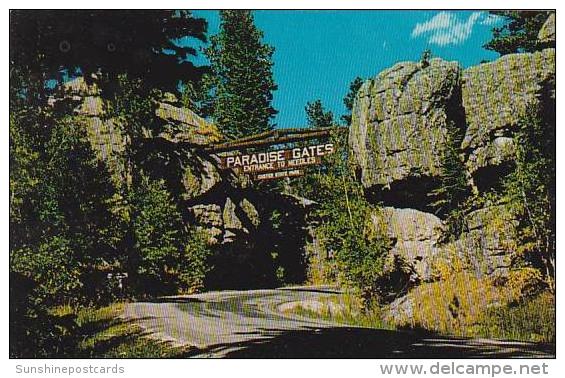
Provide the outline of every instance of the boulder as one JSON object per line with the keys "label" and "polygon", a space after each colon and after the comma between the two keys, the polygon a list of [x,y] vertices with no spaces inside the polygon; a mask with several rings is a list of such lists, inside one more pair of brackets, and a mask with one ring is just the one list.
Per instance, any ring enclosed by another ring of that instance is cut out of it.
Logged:
{"label": "boulder", "polygon": [[442,230],[442,223],[439,218],[432,214],[408,208],[404,209],[400,209],[391,207],[384,207],[381,212],[372,214],[372,222],[375,227],[385,227],[387,235],[392,241],[393,245],[391,252],[399,256],[410,266],[417,276],[415,281],[427,281],[432,279],[432,263],[441,250],[438,246]]}
{"label": "boulder", "polygon": [[468,214],[465,219],[466,225],[465,230],[456,241],[443,247],[446,253],[459,258],[464,261],[468,269],[473,272],[475,276],[479,277],[487,275],[506,276],[511,266],[512,259],[516,252],[517,222],[512,214],[508,205],[501,205],[489,206],[474,211]]}
{"label": "boulder", "polygon": [[349,137],[349,143],[361,173],[361,181],[365,187],[382,196],[391,195],[390,202],[385,199],[385,203],[395,206],[399,205],[417,207],[419,203],[426,202],[426,196],[413,197],[409,192],[413,188],[422,188],[426,191],[432,190],[440,173],[442,154],[445,148],[447,122],[457,122],[462,113],[460,107],[460,68],[456,62],[449,62],[439,59],[433,59],[427,64],[408,62],[399,63],[363,84],[357,95],[352,114],[352,121]]}
{"label": "boulder", "polygon": [[[481,170],[485,169],[489,176],[501,176],[508,170],[506,166],[514,161],[514,147],[512,139],[519,121],[524,115],[528,106],[539,107],[544,96],[554,84],[555,76],[555,49],[547,49],[534,53],[508,54],[493,62],[482,64],[463,70],[462,89],[463,105],[465,109],[467,127],[461,148],[465,155],[465,164],[468,171],[477,181],[481,181]],[[500,166],[501,170],[492,170]],[[479,187],[486,187],[477,182]]]}
{"label": "boulder", "polygon": [[[183,106],[173,93],[164,93],[155,105],[155,114],[162,122],[161,130],[156,136],[151,130],[147,130],[149,135],[162,137],[171,141],[184,142],[196,145],[203,145],[216,142],[221,139],[221,135],[217,127]],[[105,117],[104,101],[100,96],[100,88],[95,84],[89,85],[80,77],[65,83],[65,89],[78,104],[75,110],[76,114],[83,116],[88,120],[87,125],[91,133],[104,134],[112,122]],[[115,129],[107,133],[117,133]],[[104,143],[104,140],[98,140],[99,144]]]}
{"label": "boulder", "polygon": [[551,43],[555,44],[556,38],[555,17],[555,13],[551,13],[548,18],[544,24],[541,28],[538,34],[538,40],[542,43],[546,44]]}
{"label": "boulder", "polygon": [[[150,130],[144,130],[148,138],[137,146],[139,155],[144,157],[144,170],[155,178],[165,179],[169,190],[177,199],[186,219],[190,219],[195,226],[207,233],[211,244],[238,242],[242,238],[247,238],[260,226],[261,220],[255,205],[248,199],[241,195],[242,181],[232,173],[223,171],[219,167],[219,159],[215,156],[207,153],[200,147],[218,141],[222,138],[216,126],[197,115],[189,109],[183,107],[172,93],[164,93],[156,104],[156,118],[161,121],[160,130],[157,134]],[[125,142],[120,127],[115,120],[107,117],[104,100],[96,83],[88,85],[82,77],[65,83],[66,96],[76,102],[75,112],[86,129],[89,140],[98,157],[107,164],[117,185],[122,185],[124,180],[123,171],[119,157],[124,149]]]}
{"label": "boulder", "polygon": [[[156,111],[156,115],[167,123],[166,131],[160,135],[173,141],[186,142],[199,145],[204,145],[210,143],[220,141],[221,135],[217,127],[200,117],[190,110],[184,107],[178,102],[172,104],[165,102],[159,102]],[[167,100],[171,101],[171,94]]]}
{"label": "boulder", "polygon": [[[446,143],[446,127],[454,126],[465,132],[459,152],[469,182],[479,193],[495,185],[514,168],[516,143],[514,138],[518,124],[530,105],[540,110],[554,100],[555,70],[555,49],[547,48],[537,52],[506,55],[493,62],[481,64],[461,71],[456,63],[433,59],[428,64],[405,62],[397,64],[364,83],[357,94],[352,114],[349,143],[369,200],[386,206],[382,212],[388,235],[394,241],[393,252],[408,261],[423,281],[432,279],[431,268],[435,259],[448,255],[464,260],[475,276],[508,274],[516,248],[516,222],[512,217],[508,205],[487,206],[467,214],[465,218],[466,226],[458,240],[443,245],[439,244],[442,221],[431,213],[430,204],[434,190],[440,183],[442,158]],[[550,16],[544,27],[550,31],[552,21]],[[381,222],[375,218],[372,223]]]}

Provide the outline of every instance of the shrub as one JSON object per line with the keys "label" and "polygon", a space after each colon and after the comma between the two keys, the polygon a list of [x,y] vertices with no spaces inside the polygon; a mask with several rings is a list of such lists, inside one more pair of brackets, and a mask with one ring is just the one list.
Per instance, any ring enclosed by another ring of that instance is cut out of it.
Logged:
{"label": "shrub", "polygon": [[133,214],[132,219],[135,242],[134,248],[130,257],[130,263],[134,270],[134,289],[140,293],[158,294],[168,292],[176,292],[180,290],[196,290],[202,288],[205,274],[209,271],[208,258],[210,253],[205,237],[201,232],[187,229],[176,204],[167,190],[163,180],[154,181],[142,175],[140,186],[134,193],[132,201]]}
{"label": "shrub", "polygon": [[422,328],[446,334],[468,337],[486,337],[538,342],[538,341],[553,342],[555,337],[555,297],[548,291],[539,292],[541,277],[540,271],[532,268],[522,269],[510,272],[509,277],[505,280],[485,278],[478,278],[465,271],[462,264],[449,269],[441,262],[436,269],[440,280],[430,283],[425,283],[412,290],[408,296],[411,307],[406,311],[398,311],[394,318],[389,315],[389,321],[399,327]]}
{"label": "shrub", "polygon": [[203,231],[197,230],[193,230],[189,237],[179,263],[179,283],[181,288],[190,292],[198,291],[203,289],[206,275],[212,268],[209,263],[209,258],[212,252],[208,244],[206,236]]}
{"label": "shrub", "polygon": [[527,298],[532,297],[544,289],[544,281],[541,272],[537,269],[529,267],[510,270],[505,286],[507,291],[509,291],[509,296],[513,302],[519,302]]}
{"label": "shrub", "polygon": [[42,358],[55,356],[76,345],[73,338],[72,333],[76,325],[73,316],[54,316],[48,313],[42,303],[38,300],[34,292],[38,285],[32,280],[19,273],[10,271],[10,317],[9,321],[10,337],[10,343],[9,354],[11,358]]}
{"label": "shrub", "polygon": [[536,342],[555,342],[555,295],[548,291],[545,291],[534,297],[526,298],[520,302],[504,306],[488,308],[483,316],[477,333],[484,337],[509,339]]}
{"label": "shrub", "polygon": [[[310,264],[317,264],[315,275],[323,279],[331,279],[334,274],[339,282],[359,290],[367,307],[370,307],[370,302],[383,300],[381,289],[385,274],[385,261],[389,256],[390,242],[384,229],[373,224],[373,219],[378,211],[378,207],[370,204],[365,198],[361,184],[356,179],[353,168],[347,158],[349,153],[345,134],[335,131],[330,137],[335,149],[335,153],[326,157],[320,170],[309,177],[294,181],[296,193],[313,199],[319,204],[311,216],[319,220],[320,224],[316,231],[320,243],[317,254],[321,248],[325,256],[310,256]],[[319,116],[325,116],[321,110]]]}
{"label": "shrub", "polygon": [[[518,248],[517,256],[525,266],[530,266],[540,269],[550,288],[554,289],[555,265],[555,203],[556,199],[555,174],[555,126],[554,119],[555,109],[538,108],[531,105],[520,120],[516,137],[516,169],[504,180],[504,192],[519,223],[517,240]],[[551,103],[550,99],[545,101]]]}
{"label": "shrub", "polygon": [[134,277],[133,283],[136,291],[143,293],[157,293],[171,290],[174,283],[175,276],[178,272],[178,265],[185,242],[183,232],[182,219],[175,205],[162,180],[156,181],[142,175],[141,182],[132,195],[132,224],[135,243],[129,263],[133,269]]}
{"label": "shrub", "polygon": [[407,313],[393,320],[397,326],[418,327],[443,333],[467,336],[473,336],[475,326],[480,320],[482,311],[503,298],[500,293],[488,279],[479,279],[464,271],[452,273],[446,280],[429,283],[425,283],[412,290],[409,295],[412,302],[411,313]]}
{"label": "shrub", "polygon": [[[82,284],[80,277],[82,270],[81,264],[74,259],[69,240],[61,235],[41,239],[37,246],[31,246],[12,251],[10,264],[12,270],[31,280],[36,286],[29,294],[33,295],[32,301],[36,303],[53,304],[59,304],[65,301],[79,301]],[[23,294],[15,292],[14,295],[18,296]]]}

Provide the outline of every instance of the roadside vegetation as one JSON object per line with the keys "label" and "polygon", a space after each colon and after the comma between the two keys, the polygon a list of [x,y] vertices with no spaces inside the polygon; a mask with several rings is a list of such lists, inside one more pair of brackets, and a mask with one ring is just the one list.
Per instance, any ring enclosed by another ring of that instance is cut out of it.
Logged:
{"label": "roadside vegetation", "polygon": [[[448,125],[447,145],[444,153],[440,188],[430,194],[433,208],[446,220],[442,242],[447,253],[434,262],[434,277],[431,282],[411,282],[411,271],[402,260],[390,254],[391,244],[379,219],[379,204],[367,202],[363,189],[347,156],[346,142],[337,135],[333,139],[339,152],[327,160],[324,170],[295,182],[296,193],[303,193],[321,203],[315,212],[319,223],[307,248],[310,259],[309,279],[313,284],[335,283],[350,288],[359,299],[353,307],[351,300],[339,314],[327,307],[321,311],[297,307],[298,312],[355,325],[413,329],[466,337],[485,337],[551,343],[555,343],[555,130],[554,107],[540,108],[538,104],[527,109],[517,128],[515,165],[497,182],[492,182],[487,192],[475,193],[467,182],[459,148],[463,135],[452,123]],[[490,206],[502,209],[488,222],[487,231],[500,238],[500,244],[512,258],[508,275],[475,277],[468,262],[456,253],[453,244],[467,229],[466,218],[472,211]],[[508,25],[494,30],[494,39],[487,47],[503,54],[544,48],[533,41],[547,16],[547,12],[494,12],[506,19]],[[307,104],[306,110],[310,125],[317,127],[335,124],[332,113],[325,111],[319,100]],[[359,87],[359,81],[351,83],[354,94]],[[549,105],[553,103],[550,98],[542,98],[540,102]],[[509,235],[508,223],[516,228]],[[350,122],[351,118],[346,115],[341,119]],[[350,103],[346,99],[345,105],[351,110]],[[404,303],[394,303],[404,297]]]}
{"label": "roadside vegetation", "polygon": [[[355,181],[348,181],[342,177],[324,174],[322,183],[329,184],[334,177],[335,203],[328,192],[317,192],[326,200],[318,211],[321,221],[316,234],[319,240],[309,246],[311,259],[309,280],[315,284],[336,283],[351,288],[341,312],[331,311],[331,305],[319,311],[303,308],[294,309],[297,313],[363,327],[422,330],[447,335],[493,338],[534,342],[555,343],[555,297],[554,286],[555,232],[554,219],[555,189],[553,136],[547,134],[554,130],[547,115],[553,113],[530,110],[521,122],[517,138],[519,144],[515,168],[499,185],[486,195],[454,200],[442,190],[435,193],[436,198],[447,198],[437,202],[448,209],[444,242],[447,246],[465,230],[465,214],[484,205],[487,200],[491,206],[503,205],[507,213],[501,213],[490,221],[491,230],[503,236],[506,216],[516,220],[516,233],[505,246],[512,251],[513,263],[506,277],[475,277],[470,266],[457,255],[445,256],[434,263],[434,280],[409,287],[410,272],[402,262],[390,255],[385,232],[373,224],[368,226],[369,215],[378,216],[378,206],[367,204],[361,195],[355,196],[354,190],[363,191]],[[461,183],[458,170],[446,170],[446,182]],[[409,305],[404,310],[402,305],[391,306],[395,299],[405,295]],[[369,237],[377,238],[380,244],[369,244]],[[408,283],[408,291],[398,290],[402,283]],[[359,257],[352,251],[365,251]],[[454,166],[451,154],[447,161]],[[466,189],[460,189],[457,193],[465,193]],[[345,169],[337,172],[352,172]],[[397,316],[390,316],[392,310]]]}
{"label": "roadside vegetation", "polygon": [[[115,303],[102,307],[86,307],[78,308],[70,306],[57,306],[50,310],[50,315],[56,323],[72,322],[72,327],[64,329],[61,333],[56,347],[51,352],[59,358],[182,358],[188,356],[195,349],[188,346],[178,346],[154,338],[133,322],[122,318],[124,303]],[[51,353],[46,353],[47,358]]]}
{"label": "roadside vegetation", "polygon": [[[474,291],[477,285],[481,285],[480,281],[467,277],[464,283],[466,287],[460,287],[458,292],[466,302],[455,307],[453,303],[444,300],[445,296],[436,291],[450,290],[444,282],[424,284],[412,293],[412,297],[424,301],[425,311],[417,310],[412,318],[400,323],[391,321],[388,315],[389,309],[385,306],[373,305],[369,308],[365,307],[358,293],[353,291],[345,293],[340,299],[323,299],[321,305],[317,308],[301,305],[296,305],[285,312],[306,317],[326,320],[357,327],[394,330],[406,330],[448,336],[475,338],[483,338],[529,342],[555,343],[555,296],[547,291],[526,298],[519,302],[492,304],[486,309],[480,308],[487,301],[479,295],[466,299],[470,290]],[[459,320],[442,311],[443,308],[449,308],[460,313]],[[495,295],[492,288],[481,286],[480,289],[490,290],[488,295]]]}
{"label": "roadside vegetation", "polygon": [[[164,91],[178,91],[178,81],[190,82],[201,78],[202,71],[187,59],[196,53],[189,47],[173,46],[171,40],[182,37],[205,41],[206,22],[183,11],[12,11],[10,15],[10,38],[15,48],[10,51],[10,338],[10,357],[119,356],[174,355],[172,349],[142,338],[142,333],[131,325],[112,319],[119,311],[119,306],[101,307],[120,299],[201,290],[210,252],[205,240],[192,225],[183,223],[175,197],[159,178],[149,177],[145,168],[145,157],[138,154],[139,143],[148,128],[158,133],[160,126],[155,115],[155,98]],[[84,119],[73,111],[77,104],[65,91],[65,82],[80,77],[108,104],[106,114],[115,119],[117,145],[114,160],[104,162],[89,139]],[[135,31],[139,37],[116,48],[116,40],[103,45],[98,35],[81,35],[80,43],[60,34],[62,22],[71,30],[80,30],[102,18],[105,24],[125,35]],[[74,54],[64,54],[42,39],[63,40],[71,46]],[[136,53],[119,56],[122,49]],[[149,61],[155,68],[147,73]]]}
{"label": "roadside vegetation", "polygon": [[[271,73],[273,48],[261,42],[262,32],[256,28],[251,11],[221,11],[221,32],[212,38],[206,53],[212,66],[197,66],[192,62],[198,51],[189,44],[180,45],[175,41],[207,42],[207,23],[186,11],[163,10],[107,11],[60,10],[56,11],[12,11],[10,15],[10,36],[13,48],[10,54],[10,330],[11,357],[114,356],[154,356],[182,353],[148,340],[133,325],[110,319],[116,317],[121,308],[113,302],[168,294],[191,293],[205,289],[207,275],[213,269],[210,258],[215,253],[206,236],[181,212],[183,200],[171,185],[150,167],[156,159],[164,159],[162,151],[146,150],[147,137],[175,128],[156,115],[159,99],[169,92],[203,116],[211,116],[227,138],[272,129],[271,119],[277,112],[271,107],[272,93],[276,88]],[[65,85],[72,79],[82,79],[84,95],[99,98],[103,115],[112,121],[110,152],[93,142],[91,119],[76,114],[77,103]],[[138,38],[118,41],[101,39],[94,29],[85,31],[83,25],[97,24],[101,19],[116,36],[136,34]],[[60,41],[73,52],[62,51],[45,40]],[[250,104],[257,110],[252,120],[245,111]],[[243,86],[248,88],[249,97],[235,96]],[[247,80],[233,70],[243,66]],[[248,80],[249,67],[253,67],[254,80]],[[243,129],[248,124],[256,125],[257,129]],[[108,349],[102,352],[101,344],[108,344]]]}
{"label": "roadside vegetation", "polygon": [[[160,151],[151,154],[143,149],[148,135],[158,135],[166,126],[155,116],[157,99],[172,91],[186,105],[217,124],[227,140],[274,129],[272,95],[276,87],[272,72],[274,48],[264,43],[250,11],[221,11],[221,29],[205,51],[211,67],[196,67],[191,61],[197,50],[172,43],[180,38],[207,42],[206,22],[184,11],[141,10],[132,13],[117,11],[12,11],[10,15],[10,68],[10,356],[27,358],[54,357],[184,357],[193,349],[156,341],[130,321],[119,318],[125,301],[168,294],[191,293],[208,289],[207,280],[214,268],[210,259],[217,251],[210,245],[205,234],[182,213],[184,203],[166,181],[148,168]],[[304,243],[310,284],[336,284],[349,290],[341,302],[324,310],[294,309],[300,314],[320,317],[358,326],[395,329],[407,328],[460,336],[555,342],[555,129],[554,108],[540,109],[531,107],[518,126],[515,168],[487,193],[473,194],[464,177],[458,150],[462,136],[451,124],[443,167],[442,187],[433,193],[435,209],[448,219],[444,242],[449,245],[465,230],[465,215],[485,205],[503,205],[518,225],[508,249],[513,251],[513,260],[507,278],[472,277],[465,265],[454,265],[454,255],[434,264],[435,276],[429,283],[414,282],[412,269],[402,258],[391,253],[393,242],[388,234],[381,204],[368,201],[347,142],[347,128],[351,123],[355,97],[364,80],[355,77],[344,100],[347,111],[339,120],[318,99],[305,104],[309,128],[342,126],[329,137],[336,151],[303,177],[257,188],[308,198],[317,204],[307,218],[313,223]],[[76,104],[63,85],[73,78],[83,78],[104,101],[105,114],[113,119],[119,138],[113,160],[104,161],[89,139],[83,118],[75,114]],[[503,15],[510,24],[494,32],[494,39],[487,47],[502,54],[539,48],[530,40],[546,15],[525,16],[514,12]],[[116,51],[105,45],[100,54],[99,37],[92,35],[68,43],[79,50],[65,55],[42,41],[67,39],[56,25],[67,22],[71,31],[96,22],[100,18],[124,35],[139,34]],[[272,253],[270,263],[280,284],[293,275],[275,262],[288,257],[281,250]],[[409,315],[390,318],[391,305],[402,296],[414,302]],[[269,216],[272,228],[279,227],[284,215],[274,211]],[[506,219],[501,214],[491,224],[501,234]],[[237,247],[225,254],[228,266],[239,257]]]}

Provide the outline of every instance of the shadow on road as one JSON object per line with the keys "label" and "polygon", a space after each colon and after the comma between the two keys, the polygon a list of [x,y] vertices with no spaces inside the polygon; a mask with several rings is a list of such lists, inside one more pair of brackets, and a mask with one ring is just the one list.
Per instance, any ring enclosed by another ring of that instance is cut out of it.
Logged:
{"label": "shadow on road", "polygon": [[284,288],[280,288],[279,290],[285,291],[298,292],[310,292],[314,293],[333,294],[342,294],[342,291],[338,290],[334,288],[318,288],[298,287],[288,287]]}
{"label": "shadow on road", "polygon": [[177,296],[173,297],[160,297],[148,299],[145,299],[144,302],[157,303],[175,303],[179,304],[188,303],[203,303],[204,301],[200,299],[191,297],[181,296]]}
{"label": "shadow on road", "polygon": [[230,358],[501,358],[528,357],[532,358],[551,357],[555,356],[555,346],[543,344],[456,338],[409,332],[347,327],[334,327],[336,328],[294,330],[294,331],[270,329],[261,330],[262,334],[252,333],[256,338],[240,343],[218,344],[190,353],[192,357],[219,356]]}

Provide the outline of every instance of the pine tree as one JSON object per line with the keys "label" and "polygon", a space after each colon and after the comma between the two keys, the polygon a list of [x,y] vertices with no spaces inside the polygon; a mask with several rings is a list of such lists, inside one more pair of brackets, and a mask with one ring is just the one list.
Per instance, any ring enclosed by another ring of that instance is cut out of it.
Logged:
{"label": "pine tree", "polygon": [[441,174],[439,180],[439,186],[429,194],[433,201],[430,205],[439,216],[446,217],[446,225],[447,227],[446,238],[457,238],[463,230],[463,214],[460,206],[469,193],[469,190],[463,164],[460,157],[459,147],[461,143],[463,136],[462,130],[456,126],[453,122],[448,122],[447,127],[446,140],[444,146],[441,163]]}
{"label": "pine tree", "polygon": [[[70,108],[46,105],[50,92],[19,69],[11,71],[10,100],[10,233],[11,269],[35,281],[40,286],[36,292],[39,297],[49,291],[49,300],[54,302],[83,299],[80,292],[69,293],[68,287],[80,288],[87,278],[84,274],[77,283],[78,275],[85,272],[84,268],[114,257],[112,234],[113,228],[107,204],[114,189],[104,166],[98,161],[88,140],[86,131],[75,116],[69,116]],[[59,263],[64,264],[60,268],[65,274],[59,272],[59,277],[48,271]]]}
{"label": "pine tree", "polygon": [[519,244],[518,253],[527,263],[540,268],[546,279],[551,289],[554,289],[555,269],[556,235],[555,220],[556,210],[556,191],[555,128],[554,119],[543,116],[554,112],[554,108],[550,111],[540,110],[532,106],[528,108],[526,113],[517,125],[519,129],[516,135],[516,168],[504,181],[505,193],[519,222],[518,229],[518,240]]}
{"label": "pine tree", "polygon": [[491,14],[505,18],[505,24],[500,27],[496,27],[492,29],[493,35],[493,39],[484,45],[483,47],[489,50],[495,51],[502,55],[521,52],[532,52],[540,49],[540,45],[537,38],[539,31],[551,12],[545,11],[492,11]]}
{"label": "pine tree", "polygon": [[349,91],[346,96],[343,100],[344,105],[345,105],[348,112],[341,117],[342,121],[349,125],[351,124],[352,112],[354,103],[357,93],[362,85],[364,81],[364,79],[360,77],[356,77],[350,84]]}
{"label": "pine tree", "polygon": [[221,23],[219,34],[211,38],[211,46],[205,51],[211,63],[212,72],[207,78],[213,118],[215,122],[226,137],[232,139],[274,129],[271,120],[277,112],[272,106],[273,91],[277,89],[272,72],[273,63],[272,58],[274,51],[272,47],[262,42],[263,33],[255,27],[253,16],[250,11],[238,10],[225,10],[220,12]]}
{"label": "pine tree", "polygon": [[320,99],[319,99],[312,102],[308,102],[305,109],[307,116],[307,122],[309,127],[318,128],[327,127],[331,127],[334,123],[334,119],[332,111],[325,111]]}
{"label": "pine tree", "polygon": [[10,12],[10,61],[11,66],[29,70],[36,80],[62,79],[64,75],[73,76],[82,76],[87,80],[92,80],[92,74],[106,76],[110,85],[118,75],[126,73],[132,78],[142,78],[148,86],[174,92],[178,90],[179,80],[185,82],[198,81],[207,70],[207,67],[196,67],[191,58],[197,54],[197,50],[188,43],[179,43],[180,39],[185,42],[196,39],[205,43],[207,24],[203,18],[194,18],[189,11],[169,10],[59,10],[14,10]]}

